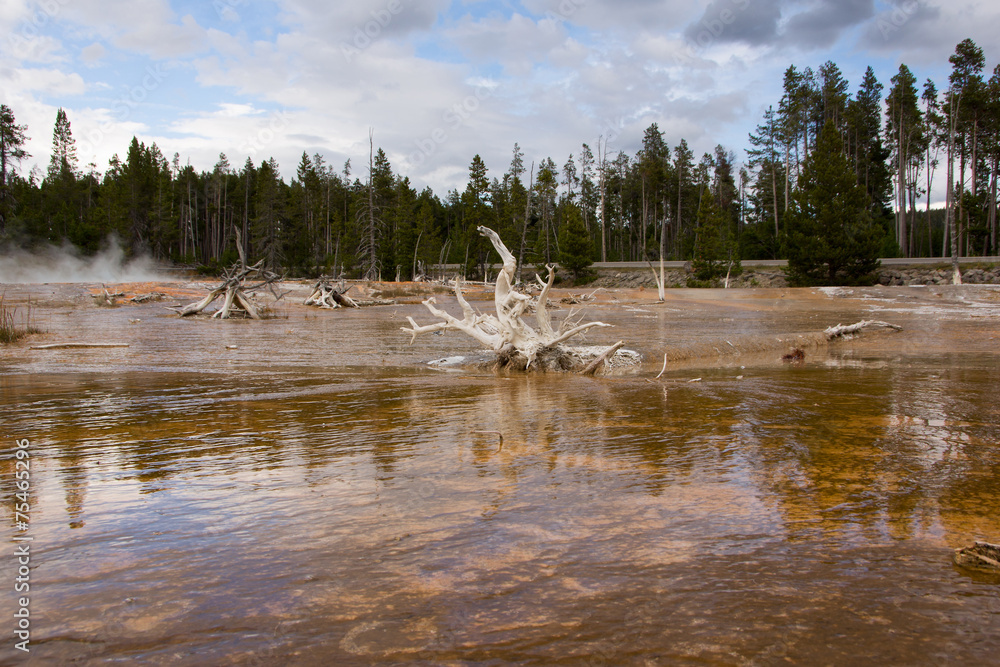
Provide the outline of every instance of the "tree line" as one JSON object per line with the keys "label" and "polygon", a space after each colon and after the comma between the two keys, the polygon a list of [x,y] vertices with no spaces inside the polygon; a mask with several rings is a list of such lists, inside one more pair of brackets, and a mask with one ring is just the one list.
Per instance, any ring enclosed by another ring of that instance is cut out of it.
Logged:
{"label": "tree line", "polygon": [[[602,137],[594,148],[585,143],[560,166],[550,157],[529,164],[516,142],[503,175],[491,177],[480,155],[472,157],[466,188],[438,196],[427,187],[418,192],[405,175],[398,174],[372,136],[365,165],[329,165],[322,155],[302,154],[291,182],[285,182],[274,159],[234,166],[223,153],[211,171],[197,171],[176,153],[169,160],[158,146],[133,138],[123,157],[113,156],[102,174],[94,163],[81,168],[65,110],[58,109],[48,170],[20,174],[28,128],[17,123],[12,109],[0,104],[0,240],[22,246],[69,241],[86,253],[97,251],[111,233],[134,254],[215,269],[236,261],[239,243],[246,254],[296,275],[341,274],[351,277],[407,279],[445,263],[465,265],[468,276],[483,276],[490,249],[475,229],[481,224],[494,228],[523,265],[562,264],[579,276],[592,261],[691,260],[700,280],[738,269],[741,259],[788,258],[793,280],[802,284],[870,281],[878,257],[997,255],[997,177],[1000,172],[1000,66],[985,80],[983,51],[970,40],[963,40],[949,59],[953,68],[942,91],[928,78],[920,87],[909,67],[901,64],[887,92],[869,67],[854,95],[837,64],[828,61],[816,70],[791,66],[784,72],[783,93],[748,138],[745,161],[721,145],[697,159],[683,138],[671,148],[655,122],[646,129],[637,153],[610,152]],[[929,194],[938,178],[945,178],[946,203],[943,209],[932,210]]]}

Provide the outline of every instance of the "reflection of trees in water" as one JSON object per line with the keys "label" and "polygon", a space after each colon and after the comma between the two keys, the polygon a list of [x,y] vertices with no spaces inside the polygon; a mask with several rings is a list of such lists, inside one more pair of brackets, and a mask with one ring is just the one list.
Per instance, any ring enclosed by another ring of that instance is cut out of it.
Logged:
{"label": "reflection of trees in water", "polygon": [[886,534],[899,540],[930,531],[941,521],[948,533],[969,535],[962,523],[970,521],[998,530],[995,517],[1000,515],[996,453],[991,463],[977,465],[969,451],[976,442],[997,441],[997,427],[963,423],[967,408],[985,404],[977,400],[963,407],[962,388],[968,388],[968,378],[956,386],[947,381],[933,382],[905,368],[890,367],[878,372],[868,369],[863,373],[825,370],[804,371],[797,384],[769,383],[746,395],[738,408],[739,418],[738,436],[761,487],[774,497],[791,535],[806,534],[818,527],[838,534],[855,528],[872,537]]}
{"label": "reflection of trees in water", "polygon": [[[386,500],[417,505],[449,496],[443,485],[470,484],[469,468],[480,481],[481,513],[494,514],[518,497],[517,490],[567,474],[598,489],[624,477],[653,497],[678,484],[707,480],[740,485],[740,472],[773,501],[792,534],[852,529],[904,538],[931,530],[940,521],[950,534],[988,536],[997,530],[998,502],[998,431],[990,368],[942,368],[937,374],[889,363],[879,368],[784,368],[760,379],[710,378],[696,384],[646,381],[640,378],[584,378],[557,375],[477,376],[375,370],[366,378],[351,370],[337,377],[227,379],[219,376],[129,374],[104,378],[78,377],[37,409],[30,408],[20,417],[39,415],[37,437],[55,445],[71,525],[82,525],[90,470],[119,467],[131,472],[147,492],[163,488],[164,480],[194,471],[257,472],[298,467],[307,486],[329,482],[332,462],[358,456],[368,459]],[[482,430],[502,432],[505,446],[497,453],[495,436],[474,433]],[[454,468],[441,471],[442,461],[454,462]]]}

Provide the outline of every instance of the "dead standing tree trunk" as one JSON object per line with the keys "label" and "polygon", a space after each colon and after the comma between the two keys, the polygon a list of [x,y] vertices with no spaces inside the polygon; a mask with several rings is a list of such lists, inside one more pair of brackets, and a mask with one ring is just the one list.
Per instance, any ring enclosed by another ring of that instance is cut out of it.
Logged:
{"label": "dead standing tree trunk", "polygon": [[[238,310],[251,319],[263,319],[260,310],[253,300],[252,293],[264,287],[269,287],[281,280],[280,276],[262,268],[264,259],[251,266],[247,267],[241,262],[223,273],[224,282],[215,288],[202,300],[175,310],[183,317],[200,313],[220,297],[224,296],[223,307],[211,315],[213,318],[228,319]],[[258,283],[247,285],[247,280],[258,279]]]}
{"label": "dead standing tree trunk", "polygon": [[[554,283],[555,273],[553,266],[548,266],[548,277],[537,300],[513,290],[515,272],[517,267],[516,259],[493,230],[480,225],[478,232],[489,239],[503,261],[503,267],[497,277],[494,296],[495,314],[477,313],[462,296],[461,281],[456,281],[456,296],[464,317],[459,319],[438,308],[433,297],[423,302],[430,312],[443,321],[427,325],[418,325],[412,317],[407,318],[411,326],[400,328],[412,336],[411,344],[419,334],[448,330],[462,331],[497,354],[497,368],[510,368],[524,371],[533,366],[545,370],[563,370],[580,371],[587,369],[588,363],[599,357],[609,349],[605,346],[570,346],[563,344],[568,340],[593,328],[612,326],[602,322],[579,323],[566,318],[557,330],[553,328],[547,308],[548,293]],[[605,363],[612,366],[635,365],[639,364],[639,354],[629,350],[621,350],[616,348],[614,353],[607,356]],[[521,317],[533,307],[535,312],[536,328],[527,324]]]}

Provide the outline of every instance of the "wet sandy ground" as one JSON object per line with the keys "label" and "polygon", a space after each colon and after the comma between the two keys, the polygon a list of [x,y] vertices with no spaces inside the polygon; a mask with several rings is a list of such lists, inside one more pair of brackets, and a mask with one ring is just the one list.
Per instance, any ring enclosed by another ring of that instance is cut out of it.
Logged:
{"label": "wet sandy ground", "polygon": [[[407,315],[431,323],[412,286],[380,288],[397,305],[328,311],[301,306],[309,284],[289,284],[271,319],[259,322],[180,318],[164,306],[194,301],[214,281],[108,285],[112,292],[169,294],[165,301],[105,309],[93,304],[99,284],[7,285],[6,298],[48,332],[0,350],[4,442],[32,441],[33,651],[29,664],[438,665],[908,664],[991,663],[1000,649],[1000,577],[957,569],[949,559],[953,548],[1000,535],[1000,288],[993,286],[803,290],[671,290],[660,305],[654,291],[597,291],[583,315],[615,324],[587,337],[595,345],[623,339],[646,360],[629,374],[593,378],[559,375],[497,376],[465,363],[443,370],[425,363],[440,357],[481,355],[475,343],[454,332],[410,340],[400,329]],[[864,319],[886,320],[904,329],[818,345],[815,332]],[[0,459],[0,512],[8,545],[13,544],[13,459]],[[30,349],[34,345],[69,342],[124,343],[128,348]],[[474,307],[491,308],[488,291],[469,289]],[[14,559],[0,556],[0,579],[13,581]],[[13,595],[0,595],[0,618],[12,618]],[[783,362],[782,354],[805,345],[802,362]],[[0,646],[0,664],[18,659],[9,643]],[[592,290],[555,290],[555,302]],[[438,304],[457,313],[453,297],[443,293]]]}
{"label": "wet sandy ground", "polygon": [[[419,302],[433,295],[443,308],[459,313],[451,289],[440,285],[387,283],[350,288],[352,297],[396,299],[397,305],[327,311],[302,305],[310,283],[285,283],[280,287],[281,301],[265,293],[262,302],[271,305],[273,318],[260,322],[179,317],[166,307],[196,301],[218,283],[211,281],[164,281],[107,285],[110,292],[123,294],[118,308],[96,308],[94,298],[106,288],[98,284],[55,284],[9,285],[4,288],[7,303],[18,307],[18,320],[30,312],[30,319],[48,333],[0,350],[0,361],[7,370],[85,369],[120,370],[133,368],[194,369],[225,372],[299,366],[318,368],[349,365],[412,366],[441,357],[483,355],[477,344],[458,332],[423,336],[412,346],[408,335],[399,330],[411,315],[421,324],[436,321]],[[663,354],[669,353],[673,367],[683,364],[735,365],[775,361],[798,344],[795,335],[820,333],[826,327],[869,319],[885,320],[904,327],[904,333],[887,336],[870,335],[850,346],[879,346],[897,353],[962,351],[993,353],[999,337],[996,324],[1000,309],[1000,286],[964,286],[722,290],[669,289],[665,303],[657,303],[655,290],[553,289],[554,320],[570,315],[613,323],[615,328],[593,330],[583,342],[608,345],[620,339],[645,356],[644,373],[661,371]],[[128,343],[122,350],[30,350],[31,345],[74,343]],[[479,310],[492,311],[490,288],[468,284],[465,295]],[[154,292],[164,294],[164,300],[138,304],[128,302],[132,297]],[[562,302],[582,295],[593,299],[576,304]]]}

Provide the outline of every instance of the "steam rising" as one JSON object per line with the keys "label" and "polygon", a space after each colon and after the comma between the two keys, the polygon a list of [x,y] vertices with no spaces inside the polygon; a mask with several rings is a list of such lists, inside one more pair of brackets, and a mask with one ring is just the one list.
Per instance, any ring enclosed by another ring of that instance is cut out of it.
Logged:
{"label": "steam rising", "polygon": [[123,252],[117,243],[110,242],[105,249],[90,257],[84,257],[70,244],[66,243],[59,247],[52,246],[31,252],[19,249],[6,248],[0,251],[0,283],[109,282],[133,282],[162,280],[164,275],[158,272],[156,263],[148,257],[140,257],[127,261]]}

